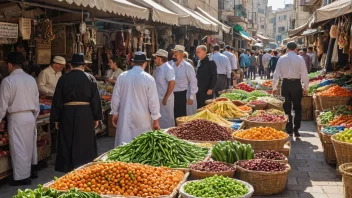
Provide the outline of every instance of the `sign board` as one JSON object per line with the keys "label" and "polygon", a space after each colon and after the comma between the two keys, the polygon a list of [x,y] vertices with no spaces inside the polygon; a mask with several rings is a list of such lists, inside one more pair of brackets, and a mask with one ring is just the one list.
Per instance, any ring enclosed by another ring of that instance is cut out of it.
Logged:
{"label": "sign board", "polygon": [[36,63],[40,65],[41,64],[50,64],[51,58],[51,43],[44,43],[43,41],[38,39],[37,41],[36,39]]}
{"label": "sign board", "polygon": [[29,18],[19,18],[19,28],[22,35],[23,40],[29,40],[31,35],[31,19]]}
{"label": "sign board", "polygon": [[18,24],[10,23],[0,22],[0,38],[18,38]]}

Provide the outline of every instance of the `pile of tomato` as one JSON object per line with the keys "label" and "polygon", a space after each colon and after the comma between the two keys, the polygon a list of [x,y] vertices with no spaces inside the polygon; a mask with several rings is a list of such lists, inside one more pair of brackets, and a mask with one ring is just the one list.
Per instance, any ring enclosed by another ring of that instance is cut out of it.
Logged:
{"label": "pile of tomato", "polygon": [[234,87],[237,89],[240,89],[245,91],[250,92],[254,91],[255,89],[249,85],[243,82],[241,83],[240,83]]}
{"label": "pile of tomato", "polygon": [[337,85],[335,86],[333,86],[324,91],[321,92],[317,95],[322,96],[352,96],[351,92],[350,92],[347,90]]}

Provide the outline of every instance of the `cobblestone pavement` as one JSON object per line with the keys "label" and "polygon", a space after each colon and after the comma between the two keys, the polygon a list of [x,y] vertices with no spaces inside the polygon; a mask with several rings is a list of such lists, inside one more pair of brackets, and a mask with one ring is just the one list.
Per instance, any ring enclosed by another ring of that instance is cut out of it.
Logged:
{"label": "cobblestone pavement", "polygon": [[[289,175],[287,187],[281,194],[270,196],[255,196],[255,198],[259,198],[263,197],[268,198],[343,198],[343,190],[341,178],[336,175],[336,167],[328,165],[325,161],[322,147],[316,131],[316,126],[314,122],[310,121],[308,122],[303,122],[301,132],[302,137],[298,140],[294,138],[291,138],[291,154],[289,158],[289,162],[292,169]],[[32,181],[32,185],[23,187],[24,188],[35,188],[38,184],[42,184],[48,182],[55,176],[61,176],[62,174],[54,171],[54,167],[50,162],[47,168],[42,168],[39,172],[39,178]],[[8,180],[4,180],[0,182],[0,198],[11,198],[17,191],[17,187],[10,187],[8,184]],[[98,139],[98,149],[100,154],[105,152],[113,147],[114,138],[102,137]]]}

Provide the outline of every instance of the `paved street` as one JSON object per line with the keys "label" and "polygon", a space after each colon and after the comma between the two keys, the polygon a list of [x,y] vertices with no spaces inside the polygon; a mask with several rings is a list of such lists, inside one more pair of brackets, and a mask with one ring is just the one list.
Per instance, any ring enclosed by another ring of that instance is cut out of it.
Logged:
{"label": "paved street", "polygon": [[[311,121],[302,123],[302,136],[301,140],[291,139],[292,150],[289,160],[292,169],[289,175],[288,184],[286,189],[282,194],[271,196],[262,196],[268,198],[343,198],[343,190],[341,178],[336,175],[335,167],[328,165],[325,161],[322,148],[316,129],[314,122]],[[49,166],[40,170],[38,179],[31,181],[34,183],[30,186],[26,188],[34,188],[38,185],[50,181],[55,176],[61,176],[62,174],[54,171],[54,166],[50,163]],[[0,198],[9,198],[16,194],[17,188],[8,186],[8,181],[5,180],[0,183]],[[98,146],[100,155],[113,147],[114,138],[102,137],[98,139]],[[259,198],[261,196],[257,196],[254,198]]]}

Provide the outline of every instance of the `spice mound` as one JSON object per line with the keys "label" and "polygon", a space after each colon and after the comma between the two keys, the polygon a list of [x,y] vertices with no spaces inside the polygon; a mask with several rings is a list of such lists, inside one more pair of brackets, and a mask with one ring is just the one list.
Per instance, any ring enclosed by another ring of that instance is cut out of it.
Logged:
{"label": "spice mound", "polygon": [[198,119],[200,120],[196,120],[190,121],[175,128],[168,130],[168,133],[181,139],[189,140],[202,141],[220,141],[231,140],[231,135],[233,131],[229,128],[224,127],[210,121],[204,120]]}

